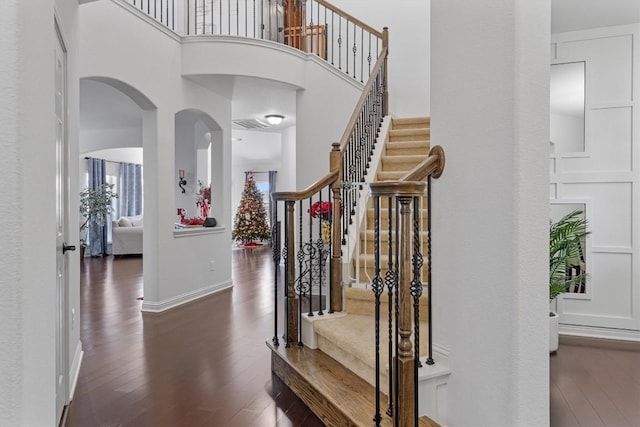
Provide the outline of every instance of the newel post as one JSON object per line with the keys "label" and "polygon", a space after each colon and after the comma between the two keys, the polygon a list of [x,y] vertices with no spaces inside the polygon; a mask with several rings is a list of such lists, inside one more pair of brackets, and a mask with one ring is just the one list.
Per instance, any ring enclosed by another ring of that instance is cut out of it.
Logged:
{"label": "newel post", "polygon": [[333,196],[332,223],[331,252],[331,256],[330,269],[331,273],[330,282],[330,305],[329,312],[342,311],[342,269],[341,246],[341,217],[342,213],[341,204],[341,184],[343,180],[342,159],[342,154],[339,143],[333,143],[330,155],[330,171],[339,170],[339,175],[332,187]]}
{"label": "newel post", "polygon": [[389,34],[388,27],[383,27],[382,47],[387,49],[385,54],[383,76],[384,93],[383,100],[383,116],[389,116],[389,99],[388,76],[388,65],[389,43]]}
{"label": "newel post", "polygon": [[285,237],[286,244],[285,249],[286,256],[285,260],[286,282],[285,308],[286,326],[285,344],[287,348],[292,343],[298,343],[298,300],[296,296],[295,283],[295,246],[294,217],[295,201],[286,200],[285,204],[286,208]]}
{"label": "newel post", "polygon": [[412,222],[411,207],[412,197],[400,196],[398,198],[400,205],[399,253],[399,310],[398,327],[400,335],[397,354],[397,369],[398,389],[396,393],[398,397],[398,427],[413,427],[415,415],[414,395],[415,385],[414,373],[415,365],[414,353],[411,338],[413,328],[412,319],[412,297],[410,291],[410,285],[412,277]]}

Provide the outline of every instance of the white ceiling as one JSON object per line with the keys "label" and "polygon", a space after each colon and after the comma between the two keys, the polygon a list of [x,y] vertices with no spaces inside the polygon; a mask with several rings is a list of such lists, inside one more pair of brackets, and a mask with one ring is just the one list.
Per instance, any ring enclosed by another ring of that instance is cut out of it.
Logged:
{"label": "white ceiling", "polygon": [[640,0],[551,0],[551,33],[557,33],[610,26],[636,23],[640,23]]}

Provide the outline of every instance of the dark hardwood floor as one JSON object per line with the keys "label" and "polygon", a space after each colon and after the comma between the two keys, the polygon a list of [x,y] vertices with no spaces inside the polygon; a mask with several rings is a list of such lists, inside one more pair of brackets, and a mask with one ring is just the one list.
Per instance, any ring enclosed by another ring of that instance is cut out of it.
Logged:
{"label": "dark hardwood floor", "polygon": [[66,422],[67,427],[118,426],[228,426],[232,427],[291,426],[319,427],[323,425],[307,407],[277,378],[271,375],[269,352],[264,341],[272,335],[273,309],[272,284],[273,270],[270,248],[233,251],[233,288],[161,314],[141,314],[138,297],[142,296],[142,259],[138,257],[86,259],[81,272],[81,338],[85,353],[74,398],[68,410]]}
{"label": "dark hardwood floor", "polygon": [[[81,337],[85,353],[74,399],[67,412],[66,427],[164,426],[227,426],[234,427],[295,426],[315,427],[323,425],[299,399],[270,372],[270,357],[264,340],[272,335],[272,281],[273,269],[270,249],[234,250],[233,259],[234,288],[161,314],[141,314],[138,297],[142,296],[142,259],[138,257],[86,259],[81,272]],[[551,427],[588,426],[623,427],[640,426],[640,344],[562,337],[559,352],[550,358]]]}
{"label": "dark hardwood floor", "polygon": [[550,360],[550,391],[551,427],[597,426],[602,427],[640,427],[640,343],[636,343],[569,337],[562,337],[559,350]]}

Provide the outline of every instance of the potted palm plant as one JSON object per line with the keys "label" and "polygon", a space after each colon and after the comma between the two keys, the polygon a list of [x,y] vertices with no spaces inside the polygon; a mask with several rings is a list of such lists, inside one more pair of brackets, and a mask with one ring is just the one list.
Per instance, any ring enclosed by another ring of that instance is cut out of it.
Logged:
{"label": "potted palm plant", "polygon": [[112,213],[112,199],[118,197],[117,193],[113,192],[113,184],[106,183],[95,189],[84,188],[80,193],[80,213],[84,219],[80,227],[80,246],[81,248],[80,255],[82,259],[84,256],[84,250],[87,245],[87,238],[88,230],[91,224],[105,225],[108,215]]}
{"label": "potted palm plant", "polygon": [[[550,263],[549,278],[549,302],[553,302],[559,295],[567,291],[573,285],[582,285],[586,278],[586,274],[582,268],[578,274],[572,274],[572,268],[580,263],[584,255],[583,247],[585,239],[588,234],[587,223],[582,211],[575,210],[554,223],[550,223],[549,248],[549,259]],[[549,314],[550,324],[550,353],[558,350],[558,314],[552,310]]]}

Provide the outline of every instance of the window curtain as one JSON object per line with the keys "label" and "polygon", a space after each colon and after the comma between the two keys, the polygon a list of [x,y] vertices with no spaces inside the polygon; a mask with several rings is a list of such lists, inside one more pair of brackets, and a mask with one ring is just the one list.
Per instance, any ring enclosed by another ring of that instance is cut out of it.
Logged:
{"label": "window curtain", "polygon": [[119,216],[132,216],[142,214],[142,166],[138,164],[124,163],[120,163],[119,176]]}
{"label": "window curtain", "polygon": [[[89,226],[88,243],[88,251],[90,256],[98,256],[109,255],[111,251],[108,244],[108,227],[111,225],[108,217],[105,225],[100,225],[93,223]],[[89,189],[94,190],[99,189],[106,181],[106,168],[104,159],[88,158],[88,183]]]}

